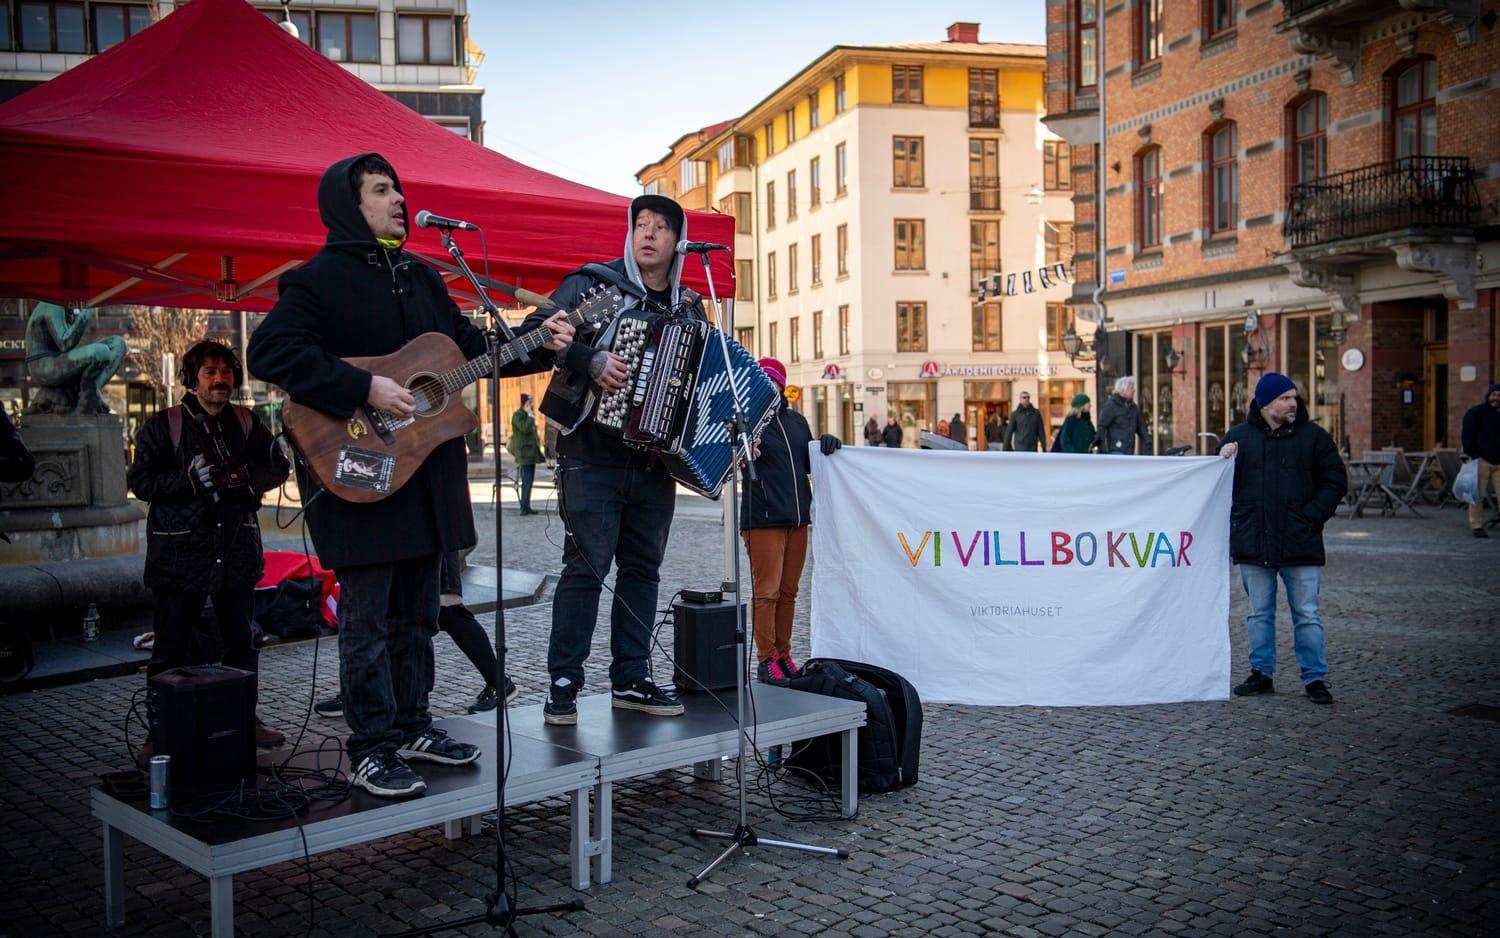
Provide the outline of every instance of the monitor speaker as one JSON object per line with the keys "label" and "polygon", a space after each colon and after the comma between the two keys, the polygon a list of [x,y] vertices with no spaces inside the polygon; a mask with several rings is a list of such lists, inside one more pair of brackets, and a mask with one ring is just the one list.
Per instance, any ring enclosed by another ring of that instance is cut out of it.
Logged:
{"label": "monitor speaker", "polygon": [[255,774],[254,704],[256,693],[256,674],[215,664],[175,668],[153,676],[148,683],[151,735],[154,754],[171,756],[170,784],[173,797],[231,790]]}
{"label": "monitor speaker", "polygon": [[674,682],[680,692],[696,692],[732,689],[737,681],[737,630],[744,627],[746,606],[728,602],[702,603],[679,601],[672,605],[674,624]]}

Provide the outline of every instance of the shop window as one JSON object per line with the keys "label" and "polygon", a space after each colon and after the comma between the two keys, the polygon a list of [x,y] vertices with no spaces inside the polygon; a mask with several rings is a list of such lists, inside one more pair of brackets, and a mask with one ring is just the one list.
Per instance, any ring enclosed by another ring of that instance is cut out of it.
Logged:
{"label": "shop window", "polygon": [[1206,455],[1216,453],[1223,437],[1230,428],[1247,420],[1250,395],[1246,358],[1247,336],[1240,321],[1203,326],[1200,335],[1201,358],[1199,388],[1199,451]]}
{"label": "shop window", "polygon": [[1300,316],[1287,316],[1282,318],[1282,372],[1296,383],[1299,393],[1307,405],[1310,418],[1328,431],[1339,444],[1343,444],[1339,402],[1339,352],[1331,332],[1331,313]]}

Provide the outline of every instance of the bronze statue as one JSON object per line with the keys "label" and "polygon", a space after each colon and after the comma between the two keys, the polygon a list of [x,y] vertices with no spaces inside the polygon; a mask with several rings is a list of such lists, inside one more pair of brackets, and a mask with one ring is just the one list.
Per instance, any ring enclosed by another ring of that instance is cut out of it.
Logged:
{"label": "bronze statue", "polygon": [[111,335],[86,344],[82,340],[96,311],[90,308],[71,312],[58,305],[43,302],[38,304],[29,318],[26,331],[26,364],[31,381],[38,390],[30,407],[32,413],[110,414],[99,391],[121,367],[129,350],[123,337]]}

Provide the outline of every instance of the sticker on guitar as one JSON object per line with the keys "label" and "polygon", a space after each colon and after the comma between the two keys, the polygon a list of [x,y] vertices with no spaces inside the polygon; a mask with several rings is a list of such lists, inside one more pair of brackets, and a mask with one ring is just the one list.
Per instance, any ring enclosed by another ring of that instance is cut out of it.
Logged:
{"label": "sticker on guitar", "polygon": [[390,490],[396,459],[394,455],[378,453],[350,446],[340,447],[334,474],[335,481],[342,484],[373,491],[386,492]]}

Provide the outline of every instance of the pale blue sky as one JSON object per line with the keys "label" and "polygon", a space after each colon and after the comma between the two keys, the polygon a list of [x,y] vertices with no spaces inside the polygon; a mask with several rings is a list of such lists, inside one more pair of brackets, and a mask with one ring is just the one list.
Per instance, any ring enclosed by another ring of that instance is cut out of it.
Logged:
{"label": "pale blue sky", "polygon": [[526,164],[619,194],[635,194],[634,171],[664,155],[669,144],[684,133],[740,115],[832,46],[942,40],[952,21],[979,21],[982,41],[1044,43],[1044,0],[927,0],[923,2],[888,0],[708,0],[642,0],[632,3],[579,0],[469,0],[470,23],[474,39],[487,55],[476,80],[484,89],[485,144]]}

